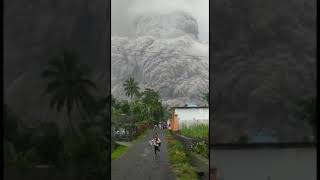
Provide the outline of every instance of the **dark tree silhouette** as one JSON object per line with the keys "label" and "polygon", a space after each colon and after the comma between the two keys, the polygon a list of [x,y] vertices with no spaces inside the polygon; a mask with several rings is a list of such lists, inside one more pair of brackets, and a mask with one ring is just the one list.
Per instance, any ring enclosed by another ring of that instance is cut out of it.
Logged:
{"label": "dark tree silhouette", "polygon": [[65,50],[62,56],[58,57],[54,57],[49,63],[47,69],[43,71],[42,76],[47,82],[47,86],[45,92],[51,96],[50,103],[50,107],[55,108],[59,112],[64,108],[67,114],[69,122],[69,127],[72,133],[74,133],[74,125],[72,121],[71,114],[74,108],[77,107],[80,113],[83,113],[81,109],[86,110],[85,107],[87,107],[89,102],[94,102],[92,95],[90,94],[90,90],[96,87],[95,83],[91,81],[89,77],[91,70],[87,65],[81,64],[78,60],[77,54],[71,51]]}

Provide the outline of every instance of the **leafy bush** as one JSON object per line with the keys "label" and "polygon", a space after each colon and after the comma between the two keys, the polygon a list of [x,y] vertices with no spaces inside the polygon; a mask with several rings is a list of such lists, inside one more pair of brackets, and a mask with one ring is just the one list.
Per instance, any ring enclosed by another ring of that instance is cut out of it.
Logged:
{"label": "leafy bush", "polygon": [[199,142],[198,142],[192,145],[192,151],[193,151],[207,158],[209,157],[209,148],[207,143],[204,142],[206,141],[201,141]]}
{"label": "leafy bush", "polygon": [[188,126],[186,124],[182,124],[184,125],[181,125],[180,133],[185,136],[195,138],[208,139],[209,133],[209,128],[208,124],[195,124]]}
{"label": "leafy bush", "polygon": [[187,161],[187,157],[186,153],[180,150],[177,150],[173,151],[170,153],[172,157],[171,159],[173,162],[180,163],[186,163]]}
{"label": "leafy bush", "polygon": [[182,164],[184,163],[180,164],[173,165],[174,170],[173,170],[175,174],[179,174],[178,179],[181,180],[193,180],[198,179],[196,174],[193,168],[193,167],[188,164]]}
{"label": "leafy bush", "polygon": [[182,180],[193,179],[197,179],[197,175],[194,169],[190,164],[188,157],[184,150],[183,145],[178,141],[174,140],[174,139],[168,131],[166,131],[166,137],[168,144],[169,159],[173,169],[173,171],[178,179]]}

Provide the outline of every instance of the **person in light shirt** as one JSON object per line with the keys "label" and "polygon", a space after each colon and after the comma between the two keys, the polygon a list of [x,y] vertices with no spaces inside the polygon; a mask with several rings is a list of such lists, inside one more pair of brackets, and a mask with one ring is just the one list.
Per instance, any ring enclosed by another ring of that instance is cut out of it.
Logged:
{"label": "person in light shirt", "polygon": [[155,155],[157,155],[157,151],[161,152],[160,151],[161,142],[160,138],[159,138],[157,133],[156,132],[153,138],[150,142],[151,145],[154,146]]}

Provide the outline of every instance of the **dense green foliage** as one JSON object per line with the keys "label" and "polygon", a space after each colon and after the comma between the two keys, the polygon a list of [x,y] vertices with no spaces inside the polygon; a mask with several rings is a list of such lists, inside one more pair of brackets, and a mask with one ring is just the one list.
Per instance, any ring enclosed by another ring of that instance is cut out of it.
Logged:
{"label": "dense green foliage", "polygon": [[193,151],[201,155],[206,158],[209,158],[209,147],[207,142],[206,144],[206,142],[202,140],[203,141],[196,142],[198,143],[193,144],[191,148],[192,150]]}
{"label": "dense green foliage", "polygon": [[189,126],[185,125],[182,125],[179,133],[185,136],[197,139],[197,142],[193,144],[192,143],[191,150],[203,156],[204,157],[208,158],[209,154],[209,147],[207,141],[208,143],[209,133],[209,125],[205,124],[194,124]]}
{"label": "dense green foliage", "polygon": [[168,131],[166,131],[166,137],[168,144],[169,159],[172,166],[172,169],[178,179],[182,180],[197,179],[197,175],[194,169],[190,164],[190,161],[184,149],[182,144],[178,141],[174,139]]}
{"label": "dense green foliage", "polygon": [[128,80],[127,79],[123,85],[125,89],[125,93],[127,97],[128,95],[131,99],[134,95],[135,97],[139,96],[139,88],[138,83],[133,79],[135,78],[130,77]]}
{"label": "dense green foliage", "polygon": [[209,135],[209,125],[207,124],[194,124],[189,126],[185,125],[182,125],[180,129],[180,133],[185,136],[195,138],[208,139]]}
{"label": "dense green foliage", "polygon": [[139,90],[138,83],[132,78],[127,79],[124,84],[126,95],[132,99],[129,101],[124,100],[120,101],[113,97],[112,98],[112,120],[114,125],[121,123],[122,119],[124,118],[128,120],[129,118],[131,124],[135,124],[143,122],[149,122],[150,124],[154,123],[156,124],[161,121],[167,116],[166,109],[162,104],[161,99],[159,92],[149,88],[144,89],[141,93]]}

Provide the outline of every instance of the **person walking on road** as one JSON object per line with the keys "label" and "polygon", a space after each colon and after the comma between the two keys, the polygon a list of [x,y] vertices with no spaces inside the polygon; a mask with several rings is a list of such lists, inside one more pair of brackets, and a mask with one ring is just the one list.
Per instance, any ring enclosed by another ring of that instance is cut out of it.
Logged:
{"label": "person walking on road", "polygon": [[157,155],[157,151],[161,152],[160,151],[161,142],[160,138],[159,138],[157,133],[156,133],[151,141],[151,145],[155,146],[154,147],[155,155]]}

